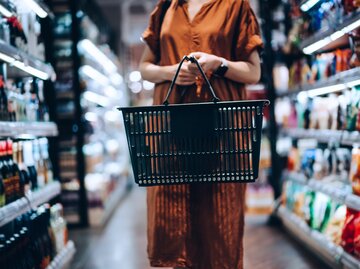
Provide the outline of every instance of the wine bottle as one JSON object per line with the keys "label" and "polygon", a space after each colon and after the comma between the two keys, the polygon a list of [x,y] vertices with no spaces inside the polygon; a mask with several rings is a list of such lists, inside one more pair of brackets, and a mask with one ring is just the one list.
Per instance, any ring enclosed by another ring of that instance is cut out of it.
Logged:
{"label": "wine bottle", "polygon": [[6,160],[6,142],[4,141],[0,141],[0,172],[3,179],[4,186],[5,190],[5,195],[7,204],[12,202],[16,200],[15,187],[14,181],[11,174],[11,171],[8,166]]}
{"label": "wine bottle", "polygon": [[2,177],[0,177],[0,208],[6,204],[5,188],[4,185]]}
{"label": "wine bottle", "polygon": [[36,169],[37,173],[37,177],[38,185],[39,188],[43,187],[46,183],[45,178],[46,180],[46,173],[44,161],[41,157],[40,150],[40,145],[39,140],[35,139],[33,142],[33,155]]}
{"label": "wine bottle", "polygon": [[30,178],[31,190],[35,190],[38,188],[37,173],[33,156],[33,146],[32,141],[24,141],[23,147],[24,161],[29,173]]}
{"label": "wine bottle", "polygon": [[14,191],[15,199],[19,199],[24,196],[24,192],[21,185],[20,178],[20,177],[17,164],[13,161],[13,145],[12,141],[9,139],[5,142],[6,146],[6,155],[5,159],[9,170],[9,174],[11,175],[14,188]]}
{"label": "wine bottle", "polygon": [[[11,149],[12,153],[10,151],[8,152],[9,156],[8,158],[10,159],[9,162],[10,162],[12,166],[12,170],[15,177],[18,178],[19,190],[19,195],[20,197],[24,197],[25,195],[25,187],[26,179],[22,173],[21,172],[17,162],[18,162],[18,144],[17,142],[13,142],[10,140],[9,140],[11,143]],[[13,155],[10,155],[10,152],[11,154]]]}
{"label": "wine bottle", "polygon": [[24,190],[25,194],[29,191],[31,187],[30,182],[30,175],[27,167],[23,159],[23,142],[21,141],[20,140],[17,144],[17,161],[20,172],[21,181],[23,182],[24,186]]}

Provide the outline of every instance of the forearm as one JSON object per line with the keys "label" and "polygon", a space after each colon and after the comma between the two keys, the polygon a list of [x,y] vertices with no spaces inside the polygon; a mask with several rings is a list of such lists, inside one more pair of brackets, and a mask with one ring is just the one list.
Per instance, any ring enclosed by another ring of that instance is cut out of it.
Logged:
{"label": "forearm", "polygon": [[167,81],[171,81],[175,73],[174,68],[173,66],[161,66],[148,62],[144,62],[140,64],[140,71],[143,79],[154,83],[159,83]]}
{"label": "forearm", "polygon": [[261,72],[259,66],[250,62],[239,61],[237,62],[228,61],[228,69],[226,73],[225,72],[225,77],[231,80],[239,82],[246,84],[252,84],[257,83],[260,79]]}

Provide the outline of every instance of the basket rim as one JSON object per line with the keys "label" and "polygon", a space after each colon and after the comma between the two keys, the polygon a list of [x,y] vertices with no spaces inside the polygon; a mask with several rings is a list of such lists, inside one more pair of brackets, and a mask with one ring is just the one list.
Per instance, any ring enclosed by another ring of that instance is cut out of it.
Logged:
{"label": "basket rim", "polygon": [[270,105],[270,101],[266,99],[262,99],[258,100],[249,100],[227,101],[222,101],[214,103],[214,102],[189,103],[173,104],[165,105],[143,106],[135,106],[119,107],[115,107],[116,109],[121,111],[136,110],[140,110],[144,109],[146,110],[150,109],[152,110],[168,108],[185,107],[196,107],[200,105],[201,106],[219,106],[219,107],[231,105],[239,105],[248,106],[257,105],[261,102],[263,106],[267,106]]}

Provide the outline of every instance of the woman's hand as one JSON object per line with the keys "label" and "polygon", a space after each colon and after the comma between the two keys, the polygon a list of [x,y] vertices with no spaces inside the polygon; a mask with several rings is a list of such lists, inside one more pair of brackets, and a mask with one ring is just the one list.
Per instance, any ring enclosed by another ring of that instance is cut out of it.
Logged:
{"label": "woman's hand", "polygon": [[[212,73],[216,71],[218,69],[222,62],[220,57],[210,54],[202,52],[193,52],[188,56],[192,56],[196,58],[203,69],[205,73]],[[189,70],[195,74],[200,75],[200,73],[196,65],[197,64],[190,64],[189,69]]]}
{"label": "woman's hand", "polygon": [[[179,74],[175,83],[178,85],[185,86],[195,84],[197,74],[189,69],[193,65],[189,62],[184,62],[181,67]],[[179,65],[178,64],[173,67],[175,67],[175,71],[172,76],[172,77],[174,76]]]}

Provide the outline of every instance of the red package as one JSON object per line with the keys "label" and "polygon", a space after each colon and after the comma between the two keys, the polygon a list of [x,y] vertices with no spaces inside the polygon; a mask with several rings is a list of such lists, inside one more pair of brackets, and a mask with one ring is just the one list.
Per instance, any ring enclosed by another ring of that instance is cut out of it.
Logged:
{"label": "red package", "polygon": [[354,223],[355,225],[355,229],[354,246],[354,252],[355,256],[360,257],[360,218],[357,218]]}
{"label": "red package", "polygon": [[[356,231],[356,224],[358,223],[357,227],[360,226],[360,218],[359,220],[360,215],[358,211],[353,210],[349,208],[347,208],[346,218],[342,233],[341,240],[341,245],[347,253],[354,254],[354,247],[355,249],[354,243],[356,234],[355,229]],[[360,234],[360,227],[359,227],[358,234],[359,236]],[[359,251],[360,249],[360,240],[356,240],[359,241]]]}

